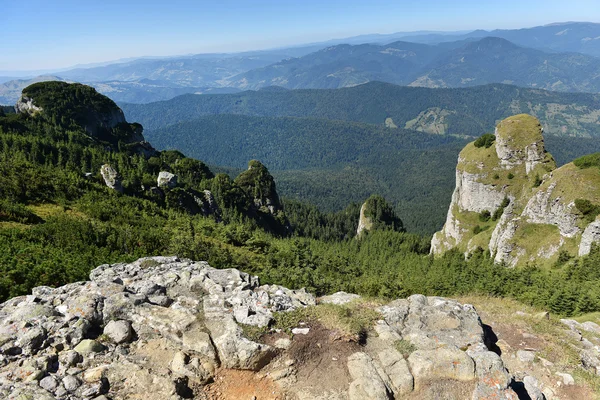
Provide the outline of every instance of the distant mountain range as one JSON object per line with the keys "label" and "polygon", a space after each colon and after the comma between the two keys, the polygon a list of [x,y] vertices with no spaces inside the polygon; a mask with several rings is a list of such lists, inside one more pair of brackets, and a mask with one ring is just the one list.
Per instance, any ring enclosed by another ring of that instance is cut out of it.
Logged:
{"label": "distant mountain range", "polygon": [[498,84],[456,89],[437,89],[414,87],[405,87],[379,82],[371,82],[366,84],[348,88],[321,90],[290,90],[269,88],[226,95],[184,95],[171,100],[146,104],[120,104],[128,119],[139,122],[147,129],[154,129],[215,114],[231,114],[262,117],[305,117],[358,122],[382,126],[386,125],[436,134],[474,137],[493,129],[498,121],[516,113],[529,113],[539,118],[548,134],[561,136],[600,137],[600,94],[551,92],[537,89],[526,89],[510,85]]}
{"label": "distant mountain range", "polygon": [[600,58],[577,53],[548,53],[534,49],[521,47],[501,38],[487,37],[476,41],[463,41],[429,45],[406,42],[396,42],[385,45],[340,45],[326,48],[299,58],[289,59],[264,67],[251,70],[231,79],[227,85],[244,89],[257,89],[267,86],[276,85],[291,89],[304,88],[334,88],[351,86],[375,80],[403,85],[433,87],[462,87],[493,83],[506,83],[551,90],[591,92],[600,92]]}
{"label": "distant mountain range", "polygon": [[[431,87],[464,87],[492,83],[507,83],[519,86],[561,91],[586,92],[600,92],[600,34],[600,24],[588,23],[564,23],[525,29],[485,31],[480,30],[467,33],[406,32],[386,35],[366,35],[288,48],[232,54],[204,54],[164,58],[145,58],[92,67],[78,68],[51,74],[55,79],[81,82],[91,85],[118,102],[144,103],[169,99],[184,93],[219,93],[276,86],[293,89],[302,88],[336,88],[353,86],[372,81],[381,81],[404,85]],[[37,77],[33,80],[10,80],[0,77],[0,104],[11,104],[15,102],[21,89],[34,81],[47,80],[49,76]]]}

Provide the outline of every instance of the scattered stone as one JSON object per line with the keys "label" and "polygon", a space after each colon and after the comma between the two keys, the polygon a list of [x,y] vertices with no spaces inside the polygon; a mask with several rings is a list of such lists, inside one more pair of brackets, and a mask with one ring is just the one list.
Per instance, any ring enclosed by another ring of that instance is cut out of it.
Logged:
{"label": "scattered stone", "polygon": [[133,331],[131,327],[131,322],[123,320],[119,320],[117,321],[110,321],[105,327],[103,332],[115,343],[118,344],[128,342],[132,339],[133,335]]}
{"label": "scattered stone", "polygon": [[324,296],[319,299],[319,302],[323,304],[328,304],[343,305],[359,299],[362,297],[356,294],[351,294],[341,291],[328,296]]}
{"label": "scattered stone", "polygon": [[560,377],[562,379],[562,383],[565,385],[570,386],[575,384],[575,382],[573,377],[571,374],[565,373],[556,372],[556,375]]}
{"label": "scattered stone", "polygon": [[291,340],[287,338],[281,338],[276,341],[275,340],[274,346],[279,349],[288,349],[291,345]]}
{"label": "scattered stone", "polygon": [[310,329],[311,328],[293,328],[292,330],[292,334],[297,335],[306,335],[309,333]]}
{"label": "scattered stone", "polygon": [[62,380],[62,383],[65,389],[69,392],[75,392],[81,385],[81,381],[80,383],[79,379],[74,376],[70,375],[67,375],[69,376],[65,376]]}
{"label": "scattered stone", "polygon": [[534,361],[535,357],[535,352],[531,351],[523,350],[518,350],[517,353],[517,358],[522,362],[527,363],[531,363]]}
{"label": "scattered stone", "polygon": [[80,342],[74,349],[76,351],[81,354],[86,354],[93,353],[102,352],[105,348],[102,344],[94,340],[89,339],[85,339]]}
{"label": "scattered stone", "polygon": [[41,387],[50,392],[54,392],[57,388],[59,384],[58,380],[53,376],[46,376],[45,378],[41,379],[39,383],[40,387]]}
{"label": "scattered stone", "polygon": [[523,383],[528,394],[531,400],[545,400],[545,397],[540,388],[538,380],[534,377],[530,376],[524,376]]}

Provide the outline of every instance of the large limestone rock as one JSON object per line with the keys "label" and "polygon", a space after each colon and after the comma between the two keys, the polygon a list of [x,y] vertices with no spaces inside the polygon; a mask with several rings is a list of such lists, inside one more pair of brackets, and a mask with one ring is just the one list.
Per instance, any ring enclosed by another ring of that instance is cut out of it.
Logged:
{"label": "large limestone rock", "polygon": [[103,164],[100,170],[102,176],[105,182],[106,186],[118,192],[122,193],[123,191],[121,180],[118,173],[112,166],[108,164]]}
{"label": "large limestone rock", "polygon": [[359,220],[359,224],[357,230],[357,236],[360,236],[361,233],[366,230],[367,231],[371,230],[373,225],[373,222],[371,218],[365,215],[365,210],[367,205],[366,201],[361,207],[360,211]]}
{"label": "large limestone rock", "polygon": [[34,104],[33,99],[27,96],[21,96],[17,102],[15,106],[16,111],[20,113],[25,113],[31,115],[33,115],[38,112],[42,112],[42,108]]}
{"label": "large limestone rock", "polygon": [[177,176],[174,174],[167,171],[160,171],[157,180],[157,186],[160,188],[164,188],[171,189],[176,187],[177,185]]}
{"label": "large limestone rock", "polygon": [[598,217],[594,222],[590,223],[583,232],[579,247],[578,254],[579,256],[583,256],[589,254],[591,250],[592,245],[600,242],[600,220]]}
{"label": "large limestone rock", "polygon": [[496,140],[489,148],[477,147],[472,143],[466,146],[460,154],[456,171],[456,185],[444,227],[432,239],[431,248],[432,254],[440,254],[454,247],[467,254],[478,248],[490,251],[496,262],[514,266],[527,262],[552,263],[563,248],[572,249],[574,240],[581,255],[588,253],[592,243],[600,238],[595,223],[589,224],[587,232],[582,235],[582,216],[575,206],[575,200],[581,198],[596,204],[600,201],[600,171],[594,168],[582,170],[570,163],[557,169],[551,156],[545,152],[541,126],[535,118],[522,113],[499,122],[495,132]]}

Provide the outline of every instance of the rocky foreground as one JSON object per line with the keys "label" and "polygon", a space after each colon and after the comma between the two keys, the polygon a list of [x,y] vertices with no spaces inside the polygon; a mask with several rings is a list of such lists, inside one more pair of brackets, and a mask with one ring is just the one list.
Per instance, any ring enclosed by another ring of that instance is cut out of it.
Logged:
{"label": "rocky foreground", "polygon": [[[500,356],[486,347],[494,348],[489,329],[484,330],[479,315],[473,306],[442,298],[417,295],[373,307],[380,317],[361,340],[350,341],[318,322],[300,323],[289,333],[265,329],[259,343],[246,338],[247,327],[263,327],[271,324],[275,312],[293,313],[305,307],[319,307],[311,294],[273,285],[260,286],[257,278],[234,269],[217,270],[204,263],[170,257],[153,257],[126,264],[102,265],[91,272],[90,281],[74,283],[57,288],[37,287],[31,295],[11,299],[0,306],[0,398],[15,399],[230,399],[413,399],[436,398],[474,399],[517,399],[516,390],[527,391],[532,399],[544,399],[535,378],[528,376],[518,383],[508,372]],[[356,301],[358,296],[339,293],[319,300],[333,307],[344,307]]]}

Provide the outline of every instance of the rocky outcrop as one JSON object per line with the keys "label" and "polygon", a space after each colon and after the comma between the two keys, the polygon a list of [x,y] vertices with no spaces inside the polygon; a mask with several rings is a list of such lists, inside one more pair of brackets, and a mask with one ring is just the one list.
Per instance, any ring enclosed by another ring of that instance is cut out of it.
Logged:
{"label": "rocky outcrop", "polygon": [[366,203],[362,203],[364,204],[361,206],[359,218],[359,222],[356,235],[359,236],[364,230],[369,231],[373,226],[373,222],[371,218],[365,215],[365,209],[367,205]]}
{"label": "rocky outcrop", "polygon": [[558,183],[554,182],[545,189],[538,190],[529,200],[523,211],[522,216],[527,218],[528,221],[533,223],[554,225],[558,227],[562,236],[570,238],[581,232],[577,224],[578,218],[573,201],[566,204],[561,200],[561,195],[553,193]]}
{"label": "rocky outcrop", "polygon": [[[422,398],[423,390],[435,390],[436,384],[461,385],[462,390],[469,390],[473,399],[516,399],[509,386],[511,379],[500,358],[485,347],[486,336],[474,307],[443,298],[417,295],[394,301],[376,309],[382,315],[362,346],[343,345],[316,323],[293,330],[297,336],[281,337],[282,332],[271,332],[273,340],[257,342],[246,337],[247,326],[268,327],[275,312],[290,312],[315,305],[315,298],[303,290],[292,290],[276,285],[260,285],[257,278],[234,269],[217,270],[204,263],[170,257],[141,258],[130,264],[101,265],[90,273],[90,281],[70,284],[59,288],[37,287],[31,295],[14,298],[0,305],[0,397],[10,399],[32,398],[39,399],[143,398],[156,399],[207,398],[214,377],[230,369],[260,370],[260,376],[290,398],[316,398],[327,393],[315,393],[305,381],[304,363],[327,384],[336,386],[337,399],[367,399]],[[355,294],[339,293],[328,298],[328,307],[343,307],[349,302],[361,301]],[[332,346],[339,349],[326,355],[324,366],[310,361]],[[336,370],[343,372],[332,383],[326,380]]]}
{"label": "rocky outcrop", "polygon": [[481,177],[477,174],[471,174],[467,172],[457,170],[456,175],[456,182],[455,195],[453,195],[453,200],[456,199],[455,203],[458,207],[458,211],[469,211],[478,213],[486,210],[493,213],[500,205],[506,195],[494,185],[480,183]]}
{"label": "rocky outcrop", "polygon": [[108,187],[118,192],[122,193],[123,189],[120,177],[118,173],[110,164],[105,164],[101,166],[100,172],[107,187]]}
{"label": "rocky outcrop", "polygon": [[[574,205],[577,198],[588,200],[593,204],[597,203],[600,172],[589,170],[585,173],[571,163],[557,169],[551,156],[545,152],[541,126],[536,119],[528,115],[518,115],[506,119],[499,123],[496,129],[496,140],[488,147],[476,147],[474,143],[467,145],[460,154],[456,172],[456,184],[445,225],[432,239],[431,250],[433,254],[440,254],[455,247],[467,254],[479,247],[490,251],[496,262],[514,266],[530,261],[541,263],[551,263],[557,259],[559,252],[567,247],[572,248],[573,240],[580,249],[580,255],[589,252],[590,243],[596,240],[596,225],[589,225],[589,231],[582,236],[582,215]],[[535,239],[532,235],[540,235]]]}
{"label": "rocky outcrop", "polygon": [[597,218],[594,222],[590,223],[585,229],[582,235],[578,251],[578,255],[581,256],[588,255],[590,252],[593,244],[600,243],[600,219]]}
{"label": "rocky outcrop", "polygon": [[157,186],[160,188],[172,189],[176,187],[177,185],[177,176],[174,174],[167,171],[160,171],[160,172],[157,179]]}
{"label": "rocky outcrop", "polygon": [[42,108],[35,105],[32,98],[23,95],[19,99],[15,105],[15,110],[19,113],[25,113],[31,115],[33,115],[38,112],[42,112]]}

